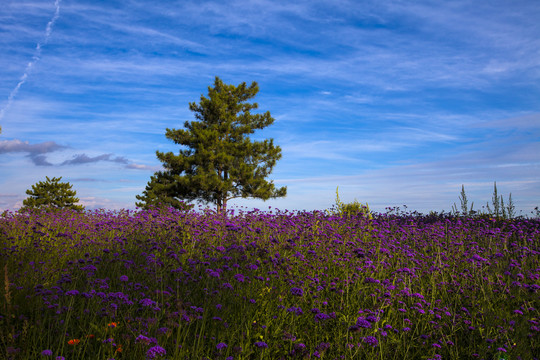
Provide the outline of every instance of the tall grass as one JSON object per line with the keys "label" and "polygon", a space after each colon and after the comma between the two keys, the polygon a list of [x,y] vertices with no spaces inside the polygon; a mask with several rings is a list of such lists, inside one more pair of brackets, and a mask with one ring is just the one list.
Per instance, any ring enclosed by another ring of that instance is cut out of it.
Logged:
{"label": "tall grass", "polygon": [[157,211],[85,212],[60,211],[52,212],[5,213],[0,220],[0,358],[13,359],[307,359],[540,359],[540,247],[540,219],[491,220],[465,217],[376,214],[371,219],[361,213],[339,216],[321,212],[246,212],[223,214],[178,212],[171,209]]}

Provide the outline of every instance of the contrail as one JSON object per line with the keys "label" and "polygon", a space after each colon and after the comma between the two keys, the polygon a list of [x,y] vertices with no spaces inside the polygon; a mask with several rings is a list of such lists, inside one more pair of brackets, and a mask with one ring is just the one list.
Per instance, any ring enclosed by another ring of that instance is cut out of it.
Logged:
{"label": "contrail", "polygon": [[40,60],[41,56],[41,50],[43,46],[47,43],[51,35],[53,27],[55,23],[59,17],[60,9],[60,4],[61,0],[55,0],[55,13],[51,20],[48,23],[46,27],[45,35],[42,41],[37,44],[36,48],[35,53],[32,59],[27,65],[24,73],[21,77],[17,85],[11,92],[9,96],[6,104],[0,111],[0,121],[3,120],[5,113],[10,107],[21,86],[25,83],[32,69],[36,63]]}

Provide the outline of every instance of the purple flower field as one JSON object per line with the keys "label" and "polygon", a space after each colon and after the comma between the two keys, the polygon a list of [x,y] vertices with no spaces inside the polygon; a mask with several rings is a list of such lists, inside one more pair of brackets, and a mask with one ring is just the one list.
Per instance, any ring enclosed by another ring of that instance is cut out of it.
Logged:
{"label": "purple flower field", "polygon": [[6,212],[0,218],[0,359],[224,359],[540,359],[540,219],[500,220],[412,214],[340,217],[326,212],[229,212],[228,216],[211,212],[180,212],[174,210],[109,212],[36,211],[19,214]]}

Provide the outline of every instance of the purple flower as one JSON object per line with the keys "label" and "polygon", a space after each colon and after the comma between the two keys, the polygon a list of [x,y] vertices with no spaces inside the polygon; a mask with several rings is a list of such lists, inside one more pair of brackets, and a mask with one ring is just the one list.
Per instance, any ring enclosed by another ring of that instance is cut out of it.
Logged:
{"label": "purple flower", "polygon": [[328,349],[331,345],[330,343],[325,343],[323,342],[319,344],[316,348],[316,349],[320,351],[324,351]]}
{"label": "purple flower", "polygon": [[298,315],[303,315],[303,310],[299,307],[292,307],[287,309],[287,312],[293,312],[295,315],[300,316]]}
{"label": "purple flower", "polygon": [[363,317],[358,317],[356,323],[356,324],[358,327],[367,328],[371,328],[371,322],[370,322],[366,319]]}
{"label": "purple flower", "polygon": [[216,346],[217,349],[220,350],[228,347],[227,346],[225,343],[218,343]]}
{"label": "purple flower", "polygon": [[65,295],[70,296],[74,296],[79,295],[79,291],[77,290],[69,290],[71,291],[67,291],[65,294]]}
{"label": "purple flower", "polygon": [[41,355],[46,356],[52,356],[52,351],[47,349],[48,350],[43,350],[41,353]]}
{"label": "purple flower", "polygon": [[120,276],[120,281],[125,282],[129,281],[128,280],[128,276],[124,275]]}
{"label": "purple flower", "polygon": [[212,269],[206,269],[206,272],[212,277],[214,277],[219,278],[220,276],[219,272],[215,271]]}
{"label": "purple flower", "polygon": [[371,323],[377,322],[378,320],[378,318],[374,316],[370,315],[365,318],[365,319]]}
{"label": "purple flower", "polygon": [[305,353],[307,349],[306,350],[306,345],[302,343],[298,343],[294,345],[294,348],[291,353],[292,355],[297,354],[303,354]]}
{"label": "purple flower", "polygon": [[303,296],[304,291],[303,290],[302,288],[293,287],[292,289],[291,287],[291,291],[292,295],[297,296]]}
{"label": "purple flower", "polygon": [[162,327],[158,329],[157,332],[159,335],[164,334],[166,334],[167,333],[169,329],[166,327]]}
{"label": "purple flower", "polygon": [[166,355],[166,350],[163,348],[159,346],[154,346],[147,351],[146,355],[148,359],[154,359],[158,356],[161,356]]}
{"label": "purple flower", "polygon": [[376,337],[372,336],[368,336],[363,339],[364,342],[374,347],[378,345],[378,341]]}
{"label": "purple flower", "polygon": [[477,254],[473,255],[472,259],[473,259],[480,262],[486,262],[489,260],[487,259],[482,257]]}
{"label": "purple flower", "polygon": [[135,342],[138,343],[142,343],[146,345],[149,345],[152,341],[153,340],[143,335],[139,335],[136,339]]}
{"label": "purple flower", "polygon": [[245,279],[244,275],[240,274],[235,274],[237,275],[234,275],[235,280],[237,280],[239,282],[244,282],[245,280]]}
{"label": "purple flower", "polygon": [[257,343],[256,341],[254,345],[258,347],[259,348],[268,348],[268,344],[262,341],[258,341]]}
{"label": "purple flower", "polygon": [[55,360],[64,360],[66,359],[62,356],[57,356]]}
{"label": "purple flower", "polygon": [[322,313],[318,313],[317,315],[316,313],[314,320],[317,322],[319,322],[330,319],[331,318],[328,314]]}
{"label": "purple flower", "polygon": [[146,298],[139,301],[139,303],[143,306],[147,307],[154,306],[155,302],[152,300],[148,298]]}

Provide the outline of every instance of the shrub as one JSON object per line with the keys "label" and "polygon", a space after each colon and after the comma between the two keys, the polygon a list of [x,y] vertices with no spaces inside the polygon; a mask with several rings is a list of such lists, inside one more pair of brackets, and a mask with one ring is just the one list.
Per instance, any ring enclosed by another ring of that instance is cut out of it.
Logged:
{"label": "shrub", "polygon": [[359,215],[360,214],[369,219],[372,219],[373,217],[367,203],[365,205],[359,202],[355,199],[352,203],[344,203],[340,200],[338,191],[339,187],[336,187],[336,213],[342,216],[346,216],[346,217]]}

